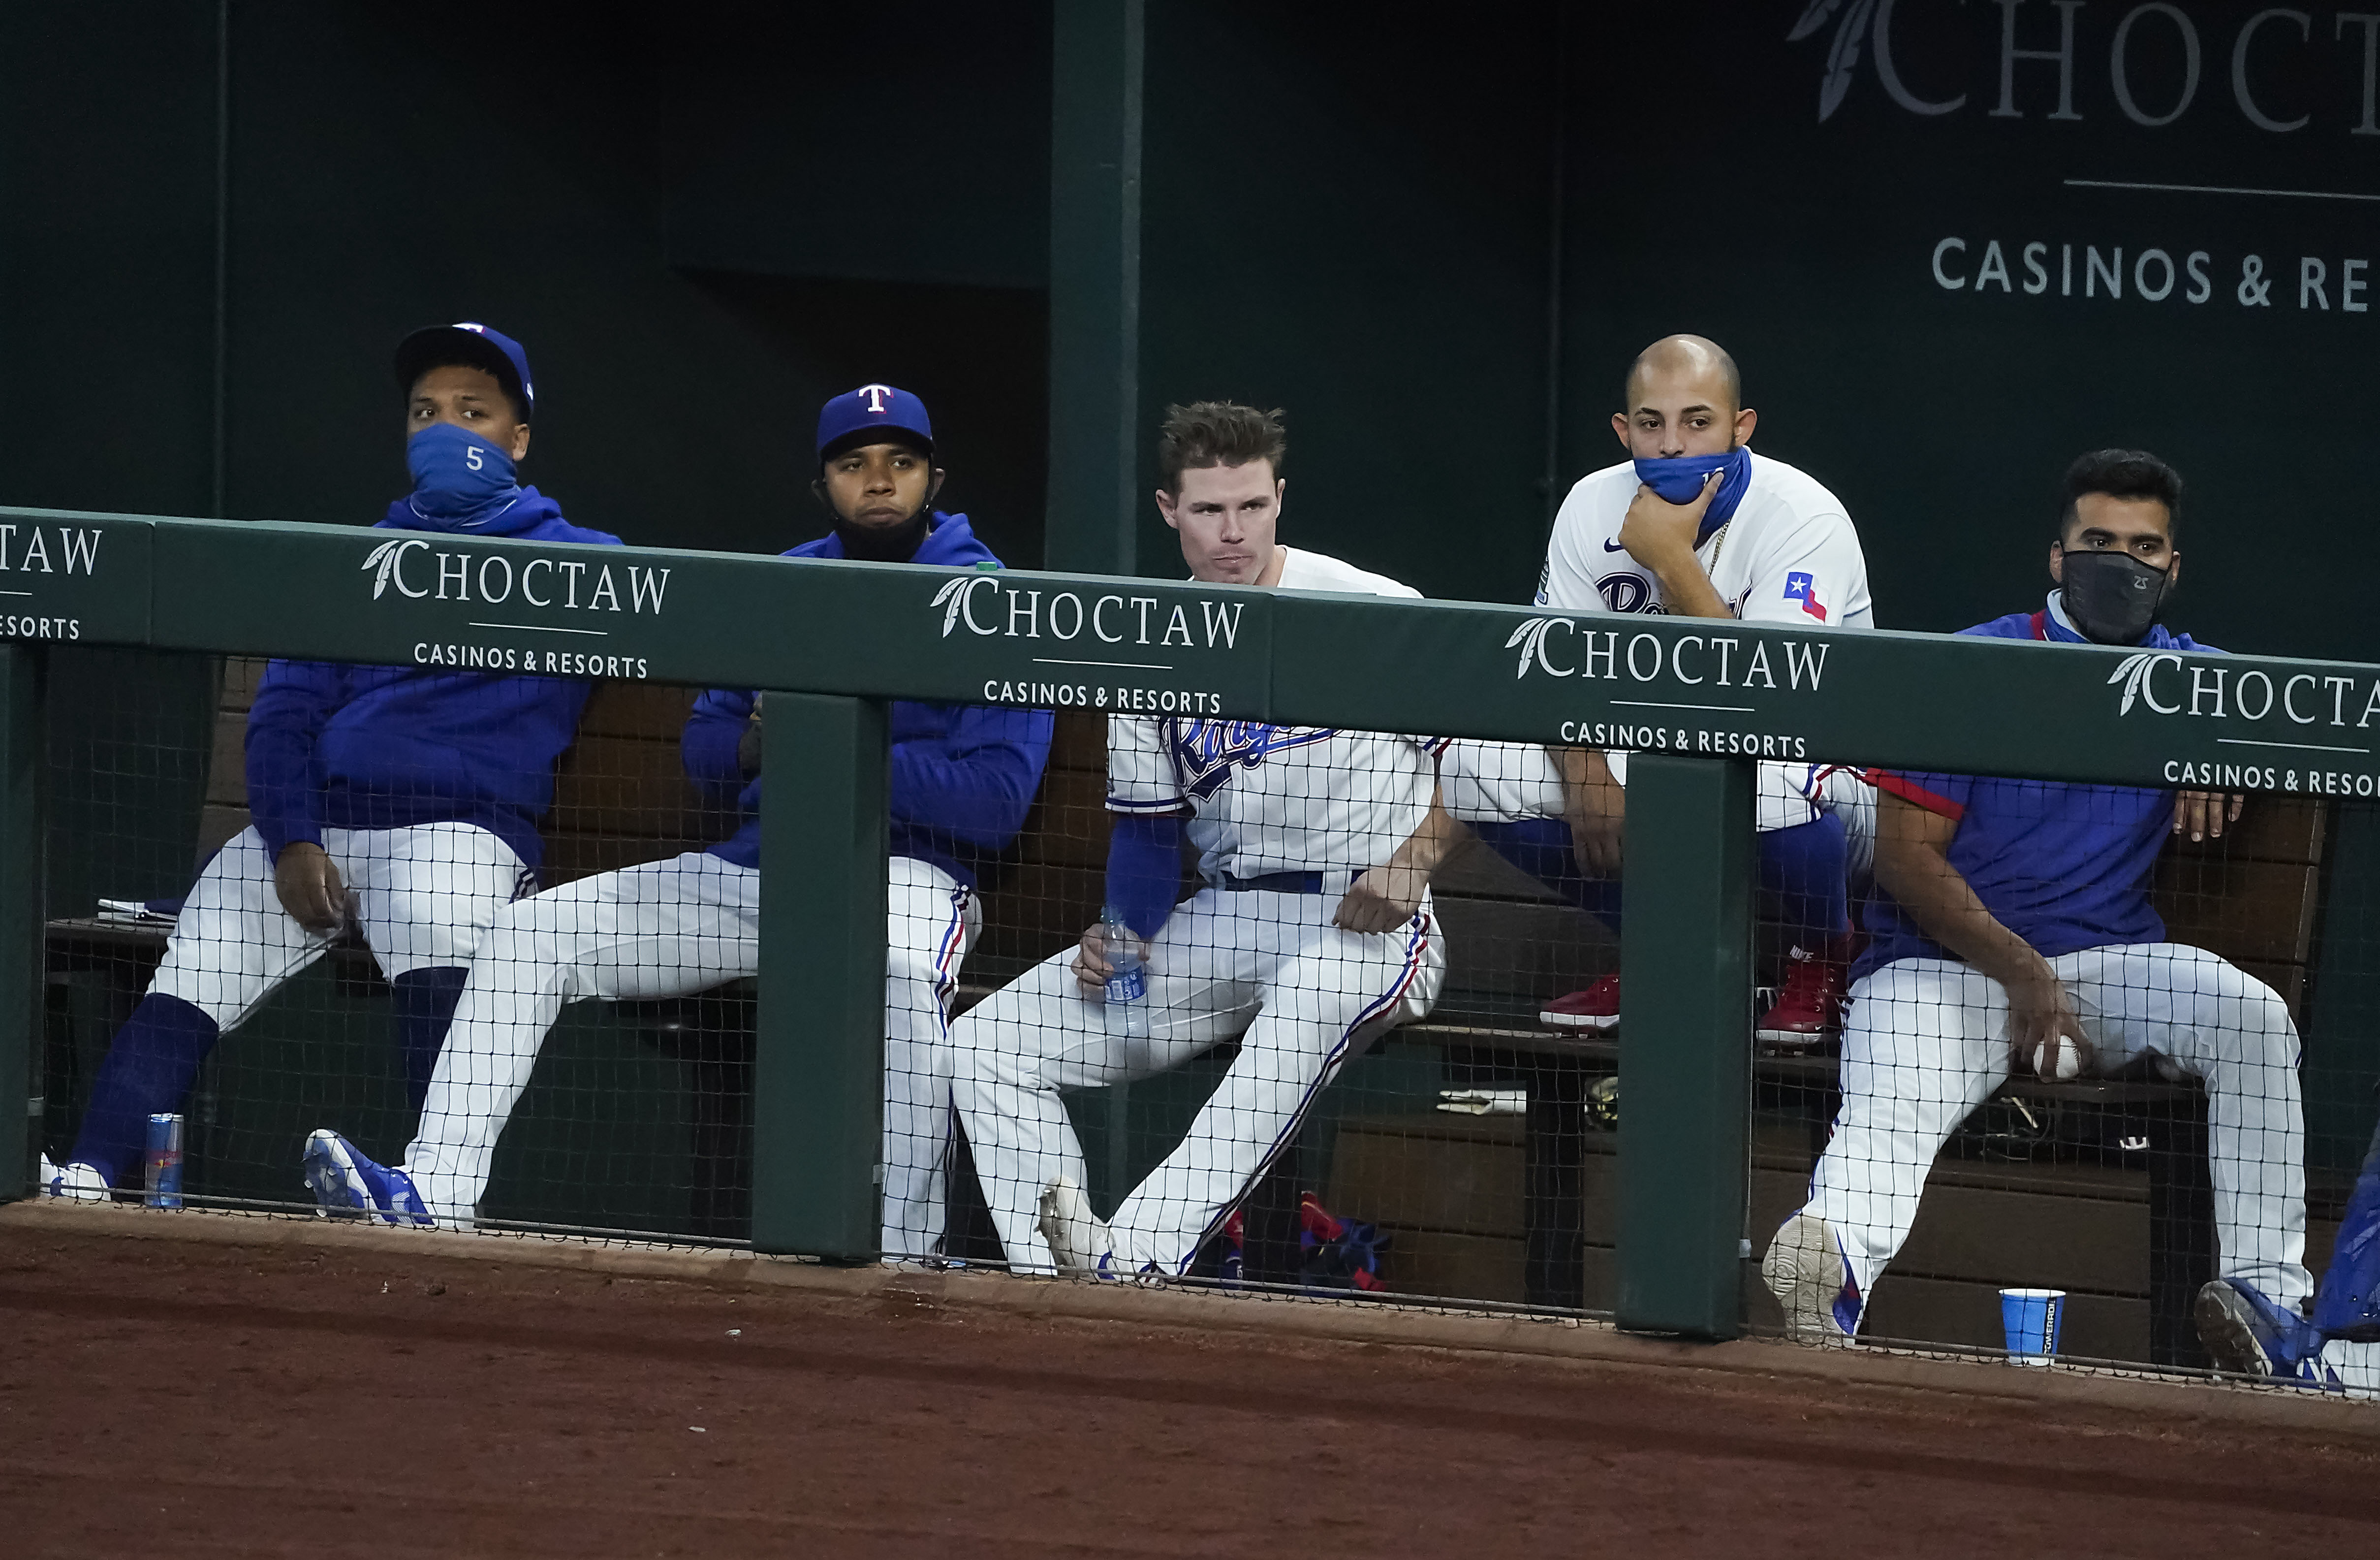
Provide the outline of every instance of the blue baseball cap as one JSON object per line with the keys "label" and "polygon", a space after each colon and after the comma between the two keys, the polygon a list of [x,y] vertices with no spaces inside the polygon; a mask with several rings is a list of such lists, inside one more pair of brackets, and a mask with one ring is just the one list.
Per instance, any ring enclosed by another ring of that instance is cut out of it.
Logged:
{"label": "blue baseball cap", "polygon": [[888,433],[906,433],[930,455],[933,440],[930,420],[924,403],[913,394],[882,384],[870,384],[829,400],[821,409],[817,432],[817,453],[821,461],[831,458],[838,445],[882,442]]}
{"label": "blue baseball cap", "polygon": [[410,333],[398,345],[394,365],[400,388],[407,393],[428,369],[456,361],[483,369],[494,376],[517,403],[524,421],[534,418],[533,380],[525,349],[515,340],[479,322],[459,322],[452,324],[429,326]]}

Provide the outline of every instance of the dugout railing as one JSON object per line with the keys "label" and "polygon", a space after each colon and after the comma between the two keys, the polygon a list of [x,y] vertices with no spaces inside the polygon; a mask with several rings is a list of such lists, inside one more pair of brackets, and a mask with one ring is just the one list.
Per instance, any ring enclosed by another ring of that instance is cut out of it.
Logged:
{"label": "dugout railing", "polygon": [[[2372,798],[2380,777],[2367,723],[2380,716],[2380,668],[2355,664],[2062,648],[1925,635],[1567,615],[1517,607],[1306,595],[1151,580],[787,560],[651,549],[587,549],[354,529],[11,509],[0,512],[10,567],[0,581],[0,1200],[25,1195],[44,1000],[44,692],[50,663],[100,648],[560,673],[641,684],[767,689],[771,753],[799,752],[766,787],[757,1042],[750,1063],[750,1237],[757,1249],[853,1263],[876,1257],[883,985],[886,701],[897,698],[1045,708],[1081,719],[1130,712],[1633,750],[1627,824],[1629,912],[1619,960],[1630,1008],[1617,1045],[1551,1044],[1511,1031],[1438,1034],[1437,1045],[1560,1054],[1530,1107],[1530,1131],[1578,1106],[1582,1080],[1616,1067],[1627,1081],[1611,1164],[1612,1311],[1622,1327],[1712,1339],[1742,1330],[1747,1264],[1769,1232],[1749,1219],[1755,1094],[1773,1116],[1793,1068],[1754,1062],[1745,1037],[1755,998],[1753,762],[1760,757],[2152,786],[2182,785],[2314,798]],[[1575,1264],[1577,1180],[1532,1162],[1532,1271]],[[1566,1280],[1527,1297],[1548,1310],[1579,1306]]]}

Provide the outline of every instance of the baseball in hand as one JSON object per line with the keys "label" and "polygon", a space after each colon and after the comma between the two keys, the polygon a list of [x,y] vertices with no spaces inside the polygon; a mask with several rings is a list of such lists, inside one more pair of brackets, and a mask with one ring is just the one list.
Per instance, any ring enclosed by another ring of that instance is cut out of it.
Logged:
{"label": "baseball in hand", "polygon": [[2082,1057],[2079,1049],[2070,1038],[2061,1034],[2036,1045],[2032,1059],[2036,1075],[2046,1079],[2067,1080],[2078,1076],[2082,1069]]}

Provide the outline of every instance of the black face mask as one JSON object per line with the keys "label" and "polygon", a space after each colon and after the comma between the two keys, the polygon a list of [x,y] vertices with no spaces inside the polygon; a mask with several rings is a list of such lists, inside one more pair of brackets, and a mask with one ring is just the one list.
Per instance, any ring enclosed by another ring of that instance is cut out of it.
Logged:
{"label": "black face mask", "polygon": [[851,525],[838,514],[834,518],[832,530],[841,539],[845,557],[860,561],[907,562],[912,559],[927,534],[931,508],[930,501],[906,520],[886,529]]}
{"label": "black face mask", "polygon": [[2062,566],[2062,598],[2067,615],[2079,631],[2096,643],[2122,646],[2137,645],[2155,622],[2170,586],[2169,571],[2152,567],[2121,552],[2065,552]]}

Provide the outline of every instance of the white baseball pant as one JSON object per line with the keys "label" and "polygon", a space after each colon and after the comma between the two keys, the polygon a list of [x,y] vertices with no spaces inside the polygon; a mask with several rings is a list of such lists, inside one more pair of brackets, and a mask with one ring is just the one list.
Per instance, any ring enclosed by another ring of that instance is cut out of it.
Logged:
{"label": "white baseball pant", "polygon": [[[524,863],[499,835],[477,825],[451,822],[385,830],[323,829],[321,843],[353,896],[356,919],[382,974],[391,981],[416,969],[468,966],[488,928],[528,880]],[[203,868],[181,911],[151,989],[200,1007],[226,1033],[244,1021],[271,993],[321,957],[334,938],[309,932],[282,908],[274,884],[273,863],[258,831],[252,825],[228,842]]]}
{"label": "white baseball pant", "polygon": [[[533,1070],[536,1056],[564,1005],[580,999],[650,1000],[686,995],[759,971],[759,872],[698,851],[580,880],[512,906],[493,925],[456,1008],[405,1165],[427,1208],[442,1225],[468,1225],[488,1183],[495,1145]],[[980,927],[974,893],[926,861],[895,856],[888,870],[883,1250],[889,1259],[930,1256],[942,1233],[941,1174],[948,1132],[949,1067],[945,1014],[965,954]]]}
{"label": "white baseball pant", "polygon": [[[2049,960],[2073,1000],[2098,1070],[2108,1071],[2152,1053],[2168,1074],[2202,1079],[2209,1100],[2209,1155],[2222,1274],[2240,1278],[2292,1308],[2313,1292],[2303,1261],[2305,1213],[2299,1038],[2283,1001],[2268,987],[2210,952],[2178,944],[2097,946]],[[2005,988],[1962,963],[1924,958],[1895,961],[1852,986],[1841,1056],[1842,1102],[1804,1209],[1830,1225],[1864,1310],[1876,1281],[1910,1233],[1929,1167],[1951,1131],[2011,1074]]]}
{"label": "white baseball pant", "polygon": [[[1500,823],[1564,815],[1561,775],[1548,748],[1535,744],[1461,740],[1450,744],[1440,760],[1441,802],[1450,814],[1461,821]],[[1866,788],[1849,773],[1820,764],[1763,761],[1755,765],[1755,828],[1765,833],[1812,823],[1821,811],[1856,804]],[[1626,787],[1630,753],[1614,750],[1604,754],[1614,781]]]}
{"label": "white baseball pant", "polygon": [[1330,923],[1346,884],[1331,873],[1332,893],[1312,894],[1206,888],[1172,912],[1154,940],[1148,973],[1149,1039],[1138,1042],[1110,1033],[1104,1003],[1085,996],[1072,970],[1073,948],[1052,957],[962,1017],[952,1028],[955,1103],[1011,1271],[1050,1274],[1055,1267],[1037,1227],[1038,1194],[1060,1175],[1085,1185],[1084,1154],[1058,1091],[1143,1079],[1183,1064],[1219,1042],[1239,1034],[1239,1054],[1178,1146],[1119,1206],[1110,1223],[1115,1256],[1127,1271],[1185,1272],[1206,1238],[1293,1136],[1311,1103],[1345,1062],[1392,1026],[1426,1016],[1445,976],[1444,943],[1428,900],[1404,926],[1389,933],[1353,933]]}

